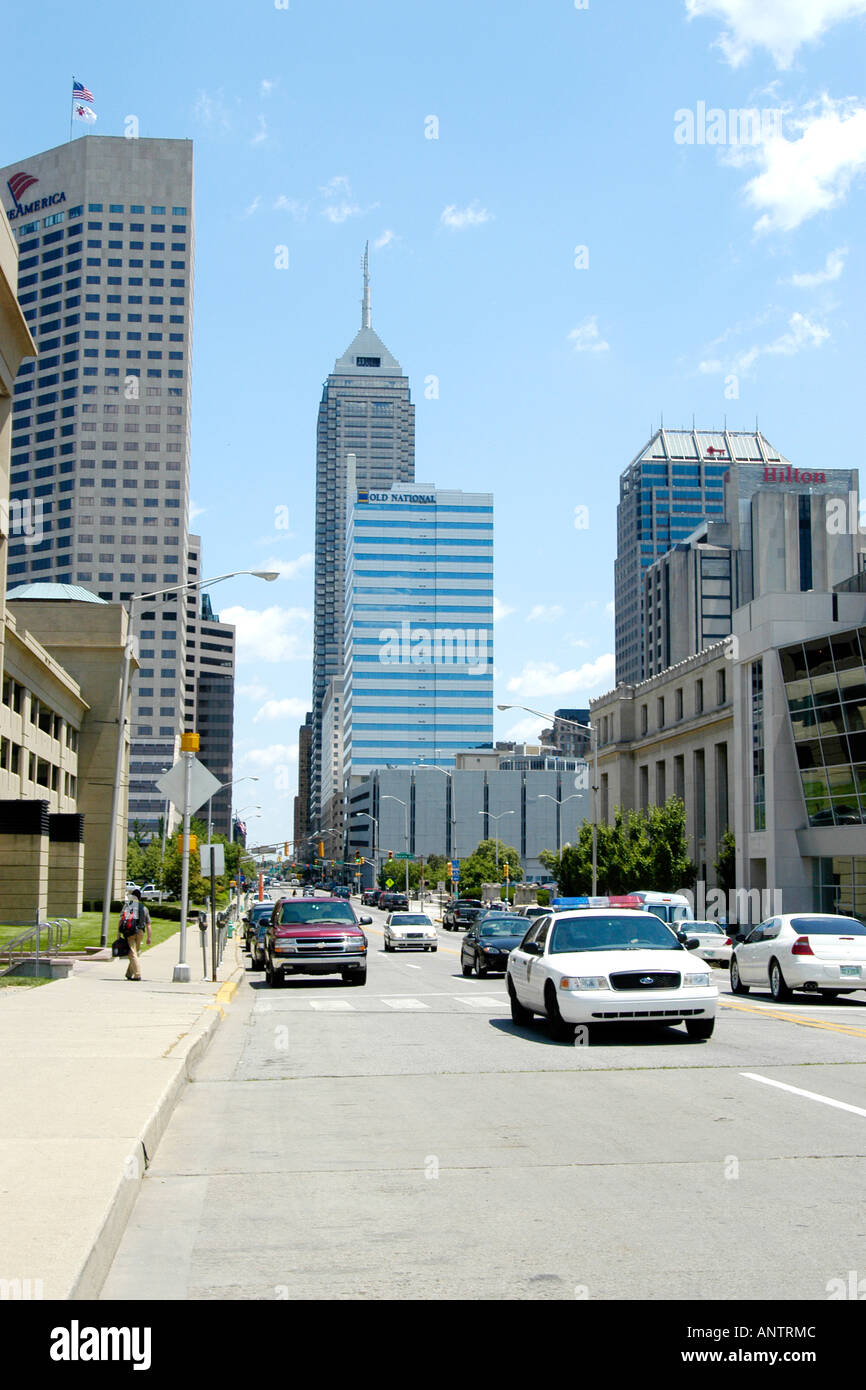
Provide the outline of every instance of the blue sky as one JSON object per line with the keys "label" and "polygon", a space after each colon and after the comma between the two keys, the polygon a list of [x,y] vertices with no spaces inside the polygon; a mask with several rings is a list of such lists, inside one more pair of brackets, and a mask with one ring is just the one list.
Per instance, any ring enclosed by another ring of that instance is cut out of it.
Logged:
{"label": "blue sky", "polygon": [[[278,584],[239,579],[213,590],[214,606],[239,627],[236,772],[261,778],[238,803],[260,802],[264,816],[249,827],[255,839],[291,837],[297,728],[310,699],[315,419],[323,380],[358,328],[363,242],[371,240],[374,326],[410,377],[416,408],[417,480],[496,494],[497,700],[546,708],[582,704],[613,685],[613,567],[619,475],[659,423],[752,428],[757,415],[765,435],[800,467],[859,466],[862,430],[866,97],[863,93],[866,0],[592,0],[579,10],[572,0],[442,0],[435,5],[353,0],[186,4],[153,0],[146,6],[44,5],[17,12],[0,149],[3,164],[66,140],[72,72],[95,92],[98,134],[122,134],[126,117],[137,116],[142,134],[195,140],[196,266],[191,487],[208,573],[280,564]],[[733,142],[729,111],[765,110],[767,138],[755,145]],[[700,106],[725,112],[711,132],[728,143],[682,143],[686,118]],[[540,721],[501,714],[496,736],[534,736]],[[575,529],[575,507],[588,507],[589,527]],[[588,247],[588,266],[575,268],[577,246]],[[427,378],[438,378],[438,397],[425,395]]]}

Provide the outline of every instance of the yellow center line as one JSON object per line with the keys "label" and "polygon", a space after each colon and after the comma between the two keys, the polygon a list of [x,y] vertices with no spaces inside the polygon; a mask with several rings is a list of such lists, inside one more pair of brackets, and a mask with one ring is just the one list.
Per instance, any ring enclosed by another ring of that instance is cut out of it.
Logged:
{"label": "yellow center line", "polygon": [[843,1024],[808,1018],[804,1016],[778,1012],[765,1008],[758,1008],[745,1004],[719,999],[719,1007],[733,1009],[739,1011],[748,1012],[755,1015],[777,1019],[802,1026],[834,1031],[854,1037],[866,1037],[866,1029]]}

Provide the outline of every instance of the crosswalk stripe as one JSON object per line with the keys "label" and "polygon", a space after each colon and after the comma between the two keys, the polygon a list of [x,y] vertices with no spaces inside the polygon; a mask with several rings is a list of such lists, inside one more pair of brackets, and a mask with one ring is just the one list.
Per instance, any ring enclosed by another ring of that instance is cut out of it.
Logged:
{"label": "crosswalk stripe", "polygon": [[497,997],[478,995],[474,996],[462,995],[457,995],[452,997],[468,1004],[480,1007],[499,1007],[506,1001],[504,996]]}
{"label": "crosswalk stripe", "polygon": [[426,1010],[430,1007],[416,998],[406,997],[400,998],[383,998],[382,1002],[395,1010]]}
{"label": "crosswalk stripe", "polygon": [[322,1011],[339,1011],[354,1010],[355,1006],[347,1001],[339,1000],[310,1000],[309,1003],[311,1008]]}

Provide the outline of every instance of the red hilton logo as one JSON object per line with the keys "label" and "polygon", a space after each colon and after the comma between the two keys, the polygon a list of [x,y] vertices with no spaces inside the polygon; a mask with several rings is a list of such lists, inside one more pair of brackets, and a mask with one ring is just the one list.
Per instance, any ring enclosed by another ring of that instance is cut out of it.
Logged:
{"label": "red hilton logo", "polygon": [[764,481],[781,483],[822,484],[826,482],[826,476],[824,472],[813,472],[796,469],[787,464],[787,468],[764,466]]}

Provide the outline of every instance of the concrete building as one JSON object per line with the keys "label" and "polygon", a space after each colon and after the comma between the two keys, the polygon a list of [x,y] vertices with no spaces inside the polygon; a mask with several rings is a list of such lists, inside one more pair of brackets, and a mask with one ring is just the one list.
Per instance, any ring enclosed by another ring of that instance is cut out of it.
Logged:
{"label": "concrete building", "polygon": [[769,594],[738,610],[733,621],[736,653],[734,693],[735,743],[731,774],[741,792],[736,801],[737,880],[753,889],[781,890],[783,911],[812,910],[847,913],[866,919],[866,596],[861,588],[842,586],[837,593]]}
{"label": "concrete building", "polygon": [[[590,714],[588,707],[578,709],[562,709],[554,711],[554,726],[542,731],[541,738],[542,744],[547,746],[549,751],[568,757],[585,758],[591,742],[591,735],[588,729]],[[574,728],[575,723],[587,726],[583,729]]]}
{"label": "concrete building", "polygon": [[383,490],[414,479],[414,412],[407,380],[399,364],[372,328],[368,260],[365,252],[361,328],[325,382],[318,415],[316,473],[315,590],[310,818],[319,826],[323,808],[322,763],[322,713],[330,679],[343,676],[346,508],[348,455],[354,455],[357,486]]}
{"label": "concrete building", "polygon": [[[437,854],[456,860],[473,852],[481,840],[494,837],[518,850],[525,877],[534,881],[550,876],[538,858],[540,853],[574,841],[590,810],[586,764],[577,760],[514,756],[501,758],[492,751],[459,755],[455,767],[448,772],[433,765],[376,769],[347,792],[345,859],[360,853],[368,861],[407,851],[413,856]],[[373,864],[364,864],[364,883],[373,882]]]}
{"label": "concrete building", "polygon": [[[10,545],[9,574],[15,583],[44,580],[79,584],[111,602],[183,582],[187,543],[189,459],[189,370],[194,246],[192,148],[190,141],[86,136],[8,166],[0,174],[11,194],[7,214],[20,251],[18,288],[21,305],[39,349],[39,361],[22,366],[15,383],[11,491],[13,505],[28,505],[39,518],[39,538],[24,537]],[[185,606],[169,598],[135,613],[143,651],[141,674],[133,695],[134,762],[147,769],[133,807],[134,817],[154,830],[164,807],[152,781],[174,760],[184,698]]]}
{"label": "concrete building", "polygon": [[329,682],[323,707],[322,726],[322,813],[319,823],[320,828],[333,830],[341,841],[343,824],[344,708],[345,683],[342,677],[334,676]]}
{"label": "concrete building", "polygon": [[295,799],[294,814],[294,848],[296,856],[300,856],[302,852],[302,844],[311,831],[312,825],[310,815],[310,779],[312,728],[312,712],[307,712],[304,724],[300,726],[298,742],[299,747],[298,768],[298,793]]}
{"label": "concrete building", "polygon": [[855,570],[861,539],[852,528],[838,524],[840,508],[857,515],[858,470],[802,470],[755,465],[732,465],[724,483],[724,521],[702,523],[686,541],[677,544],[648,567],[644,576],[644,672],[653,676],[730,634],[734,609],[766,593],[828,591]]}
{"label": "concrete building", "polygon": [[408,766],[421,760],[452,767],[457,753],[493,743],[493,496],[409,485],[392,491],[359,487],[349,506],[346,546],[344,781],[349,786],[378,766]]}
{"label": "concrete building", "polygon": [[716,882],[714,863],[724,831],[733,825],[733,718],[731,643],[723,641],[636,685],[623,685],[591,702],[592,723],[598,727],[599,822],[611,823],[617,808],[645,811],[675,795],[684,802],[691,857],[697,865],[699,879],[711,888]]}
{"label": "concrete building", "polygon": [[[235,666],[235,627],[219,622],[219,616],[214,614],[210,595],[193,589],[186,592],[186,656],[184,714],[186,728],[196,730],[200,736],[199,759],[227,789],[213,796],[211,814],[215,832],[231,837],[232,792],[228,785],[232,782]],[[187,561],[187,578],[191,581],[201,580],[201,537],[190,534]]]}
{"label": "concrete building", "polygon": [[788,463],[759,432],[677,430],[659,429],[621,475],[617,523],[617,555],[615,566],[616,683],[638,684],[647,674],[644,664],[644,574],[648,567],[675,544],[686,539],[703,520],[724,519],[723,485],[725,473],[738,464],[785,469]]}

